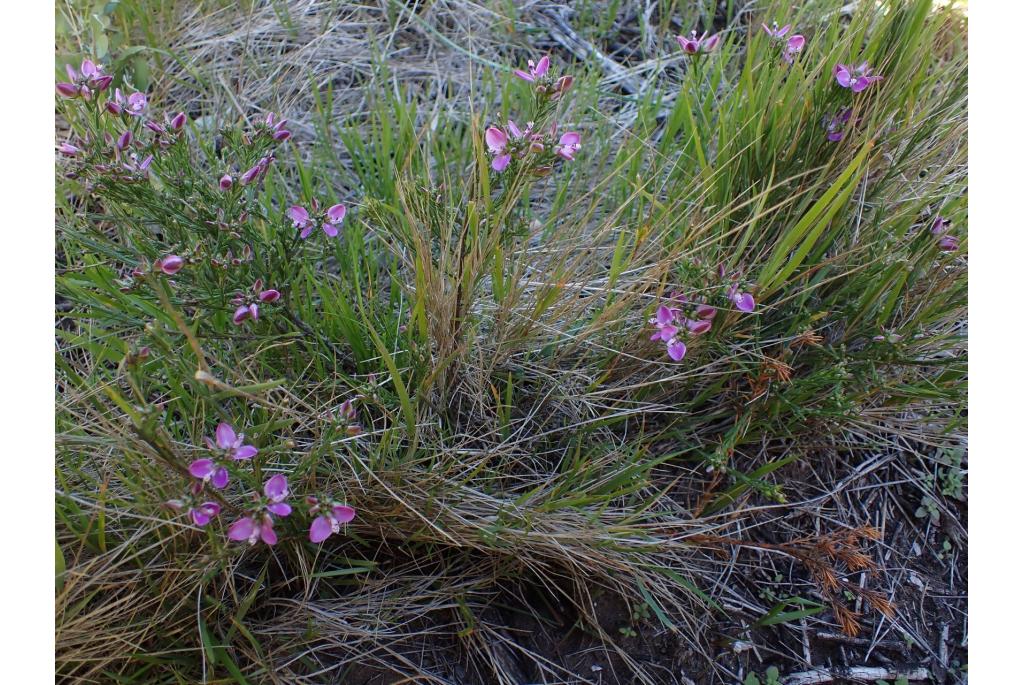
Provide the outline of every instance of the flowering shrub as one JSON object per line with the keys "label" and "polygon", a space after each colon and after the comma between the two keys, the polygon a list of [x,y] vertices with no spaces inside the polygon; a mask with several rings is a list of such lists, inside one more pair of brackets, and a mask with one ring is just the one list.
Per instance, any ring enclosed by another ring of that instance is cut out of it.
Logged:
{"label": "flowering shrub", "polygon": [[[184,683],[222,678],[236,666],[253,683],[273,672],[285,683],[323,680],[322,664],[364,659],[405,676],[415,641],[436,614],[467,655],[511,683],[537,680],[536,674],[505,674],[481,648],[497,596],[560,592],[582,626],[603,626],[590,593],[600,586],[676,627],[723,597],[718,571],[752,549],[782,556],[814,583],[821,617],[852,633],[869,614],[853,615],[848,593],[884,613],[889,607],[870,587],[847,581],[844,568],[871,569],[872,530],[841,535],[801,529],[803,518],[762,535],[764,506],[802,498],[801,473],[827,479],[827,469],[782,469],[797,459],[871,442],[889,445],[892,411],[931,417],[921,444],[946,444],[939,416],[960,404],[965,374],[957,325],[966,305],[966,209],[962,110],[965,75],[931,69],[941,54],[901,35],[918,0],[883,14],[869,2],[827,20],[801,9],[800,23],[762,23],[747,11],[714,25],[695,15],[637,19],[634,63],[598,30],[576,34],[557,22],[525,65],[511,48],[460,63],[473,46],[452,43],[443,76],[399,64],[323,62],[352,76],[345,93],[318,65],[305,100],[274,70],[273,98],[249,92],[224,113],[213,98],[177,99],[192,83],[168,60],[173,79],[136,89],[116,54],[108,68],[78,55],[57,81],[58,261],[58,538],[61,546],[106,569],[111,554],[127,554],[138,569],[166,569],[166,582],[134,579],[126,591],[144,599],[160,584],[154,631],[130,635],[137,616],[89,610],[88,619],[130,645],[146,658],[136,673],[76,654],[61,661],[66,679],[146,681],[151,669],[180,667],[148,653],[165,633],[199,657],[171,673]],[[118,606],[94,585],[70,583],[62,607]],[[423,29],[443,4],[387,28],[398,42]],[[304,40],[322,3],[292,15]],[[778,617],[772,603],[754,593],[741,604]],[[298,101],[317,103],[313,111],[266,112]],[[652,28],[702,26],[685,37]],[[835,63],[837,54],[862,56],[859,67]],[[587,67],[565,63],[567,54],[587,55]],[[463,673],[426,678],[463,683]]]}

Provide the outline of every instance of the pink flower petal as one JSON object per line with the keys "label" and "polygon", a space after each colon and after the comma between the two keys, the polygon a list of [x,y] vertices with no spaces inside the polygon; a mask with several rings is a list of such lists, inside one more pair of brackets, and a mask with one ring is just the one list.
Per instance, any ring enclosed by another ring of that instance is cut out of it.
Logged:
{"label": "pink flower petal", "polygon": [[211,482],[214,487],[218,489],[222,489],[227,486],[229,479],[229,474],[226,468],[219,466],[213,474]]}
{"label": "pink flower petal", "polygon": [[251,445],[243,445],[233,451],[231,455],[234,460],[245,460],[250,459],[255,456],[258,452],[257,448]]}
{"label": "pink flower petal", "polygon": [[288,494],[288,489],[287,478],[282,474],[276,474],[267,480],[264,487],[264,494],[274,502],[279,502],[285,498]]}
{"label": "pink flower petal", "polygon": [[667,351],[670,358],[675,361],[680,361],[685,355],[687,351],[686,345],[681,341],[673,340],[667,346]]}
{"label": "pink flower petal", "polygon": [[506,146],[508,141],[507,135],[500,129],[496,127],[489,127],[485,133],[485,141],[490,150],[495,153],[502,152]]}
{"label": "pink flower petal", "polygon": [[236,432],[231,425],[225,422],[220,422],[215,430],[216,442],[219,448],[224,449],[228,449],[235,446],[237,438]]}
{"label": "pink flower petal", "polygon": [[228,539],[234,541],[244,541],[249,540],[255,530],[256,523],[250,518],[246,517],[235,521],[230,525],[227,534]]}
{"label": "pink flower petal", "polygon": [[354,508],[346,505],[334,505],[332,509],[333,518],[339,523],[344,524],[350,522],[355,518],[356,512]]}
{"label": "pink flower petal", "polygon": [[533,74],[537,77],[541,77],[545,75],[548,70],[550,65],[550,58],[546,55],[538,61],[536,66],[533,70]]}
{"label": "pink flower petal", "polygon": [[309,220],[309,215],[306,209],[297,205],[289,207],[286,211],[286,215],[295,222],[296,226],[302,225]]}
{"label": "pink flower petal", "polygon": [[497,157],[493,160],[491,166],[494,171],[501,172],[507,167],[511,160],[511,154],[506,154]]}
{"label": "pink flower petal", "polygon": [[278,540],[277,536],[273,528],[273,521],[268,517],[266,517],[260,527],[260,539],[268,545],[275,545]]}
{"label": "pink flower petal", "polygon": [[269,504],[266,509],[277,516],[286,517],[292,512],[292,508],[286,502],[277,502]]}
{"label": "pink flower petal", "polygon": [[338,228],[334,225],[330,223],[325,223],[322,225],[322,229],[328,237],[336,237],[339,233]]}
{"label": "pink flower petal", "polygon": [[212,459],[199,459],[192,462],[189,466],[189,473],[196,478],[205,479],[212,475],[216,467]]}
{"label": "pink flower petal", "polygon": [[346,215],[347,209],[344,204],[337,204],[329,207],[326,213],[329,220],[333,223],[340,223]]}
{"label": "pink flower petal", "polygon": [[318,516],[313,521],[310,527],[309,537],[311,542],[318,544],[327,539],[333,533],[331,523],[325,516]]}

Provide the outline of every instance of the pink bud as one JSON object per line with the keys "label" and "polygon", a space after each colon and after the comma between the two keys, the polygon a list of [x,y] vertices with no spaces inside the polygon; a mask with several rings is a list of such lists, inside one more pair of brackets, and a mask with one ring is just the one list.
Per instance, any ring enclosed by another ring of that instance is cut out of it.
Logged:
{"label": "pink bud", "polygon": [[253,182],[262,170],[262,166],[258,164],[246,171],[241,177],[240,181],[242,185],[247,185]]}
{"label": "pink bud", "polygon": [[75,146],[68,143],[62,143],[59,148],[59,151],[66,156],[73,157],[77,155],[80,149]]}
{"label": "pink bud", "polygon": [[247,319],[252,315],[248,306],[242,305],[237,308],[233,315],[232,320],[235,325],[240,325]]}
{"label": "pink bud", "polygon": [[187,120],[187,115],[183,112],[179,112],[170,120],[170,125],[173,130],[180,130],[185,124]]}
{"label": "pink bud", "polygon": [[61,82],[56,84],[56,89],[58,93],[64,97],[71,98],[78,96],[79,92],[78,87],[70,83]]}
{"label": "pink bud", "polygon": [[124,111],[120,104],[112,100],[106,103],[106,110],[110,113],[114,115],[119,115]]}
{"label": "pink bud", "polygon": [[154,263],[154,267],[159,270],[168,275],[174,275],[183,267],[184,261],[180,256],[171,254],[158,260]]}
{"label": "pink bud", "polygon": [[272,137],[276,141],[282,142],[288,140],[292,135],[290,131],[282,129],[274,133]]}
{"label": "pink bud", "polygon": [[123,150],[131,144],[132,139],[132,135],[130,130],[125,130],[118,139],[116,144],[117,150]]}
{"label": "pink bud", "polygon": [[258,298],[261,302],[268,303],[273,303],[280,299],[281,295],[279,291],[275,289],[269,289],[259,292]]}
{"label": "pink bud", "polygon": [[233,178],[228,174],[224,174],[219,180],[219,188],[224,191],[230,190],[233,184]]}
{"label": "pink bud", "polygon": [[165,132],[165,129],[159,124],[151,120],[147,120],[144,125],[149,129],[156,133],[161,134]]}

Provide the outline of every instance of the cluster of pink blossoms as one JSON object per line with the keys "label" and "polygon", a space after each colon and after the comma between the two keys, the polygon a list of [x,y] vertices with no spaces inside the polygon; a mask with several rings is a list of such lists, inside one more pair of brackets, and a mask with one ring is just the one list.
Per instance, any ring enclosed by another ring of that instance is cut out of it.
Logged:
{"label": "cluster of pink blossoms", "polygon": [[[703,301],[691,301],[684,295],[672,295],[669,304],[663,304],[658,307],[654,316],[649,321],[656,329],[649,339],[665,343],[668,356],[674,361],[681,361],[687,353],[687,347],[683,338],[699,336],[711,330],[713,320],[717,313],[717,309]],[[751,294],[739,291],[737,283],[733,283],[727,292],[726,296],[732,306],[743,313],[750,313],[754,311],[756,304]],[[724,274],[724,266],[719,272]]]}
{"label": "cluster of pink blossoms", "polygon": [[112,82],[114,76],[102,73],[102,66],[96,64],[88,59],[84,59],[77,71],[70,65],[66,65],[66,72],[69,78],[69,82],[60,82],[56,84],[56,91],[64,97],[71,98],[80,97],[84,99],[90,99],[94,92],[102,92],[108,88]]}
{"label": "cluster of pink blossoms", "polygon": [[[575,153],[581,148],[579,133],[572,131],[564,133],[554,141],[557,134],[554,124],[546,134],[533,131],[533,122],[528,122],[526,128],[521,130],[514,121],[508,120],[508,133],[500,127],[492,126],[485,131],[485,141],[490,151],[494,156],[490,167],[498,172],[503,172],[514,158],[522,159],[531,153],[541,154],[548,150],[552,151],[554,155],[573,162]],[[551,169],[550,164],[542,160],[534,170],[539,173],[545,173]]]}
{"label": "cluster of pink blossoms", "polygon": [[[202,494],[206,483],[221,491],[229,484],[228,463],[253,459],[258,453],[257,448],[244,442],[244,435],[236,433],[230,424],[223,422],[217,426],[214,439],[206,438],[207,447],[218,454],[214,458],[195,459],[189,466],[189,473],[196,479],[189,488],[190,494],[184,498],[167,501],[166,505],[174,511],[185,510],[195,526],[204,527],[221,513],[221,505],[214,501],[203,501]],[[292,506],[286,501],[290,493],[287,478],[284,474],[275,474],[265,481],[262,496],[255,495],[246,515],[232,522],[227,531],[227,538],[232,541],[255,543],[260,541],[273,546],[278,540],[274,527],[275,517],[284,518],[292,514]],[[318,544],[340,530],[341,525],[351,522],[357,513],[352,507],[332,501],[328,507],[321,507],[317,497],[307,497],[313,519],[309,531],[310,541]]]}
{"label": "cluster of pink blossoms", "polygon": [[714,34],[709,37],[706,31],[698,38],[695,30],[688,36],[680,35],[675,38],[685,54],[689,56],[701,56],[710,53],[717,47],[720,42],[720,34]]}
{"label": "cluster of pink blossoms", "polygon": [[246,298],[240,292],[232,299],[232,303],[237,307],[232,317],[232,322],[236,325],[240,325],[250,319],[254,321],[259,320],[259,304],[270,304],[278,301],[281,297],[281,293],[274,288],[264,289],[263,279],[257,279],[252,288],[256,301],[246,303]]}

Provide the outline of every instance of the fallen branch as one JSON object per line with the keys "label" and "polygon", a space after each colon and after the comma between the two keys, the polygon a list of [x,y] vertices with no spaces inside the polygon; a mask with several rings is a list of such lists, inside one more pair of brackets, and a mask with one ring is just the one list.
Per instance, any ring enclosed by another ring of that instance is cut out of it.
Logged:
{"label": "fallen branch", "polygon": [[906,669],[898,669],[879,667],[858,666],[848,668],[816,669],[809,671],[795,673],[784,677],[781,681],[782,685],[816,685],[822,683],[827,683],[842,679],[847,680],[861,680],[870,682],[903,678],[909,681],[916,681],[925,680],[931,677],[931,673],[927,668],[921,667]]}

